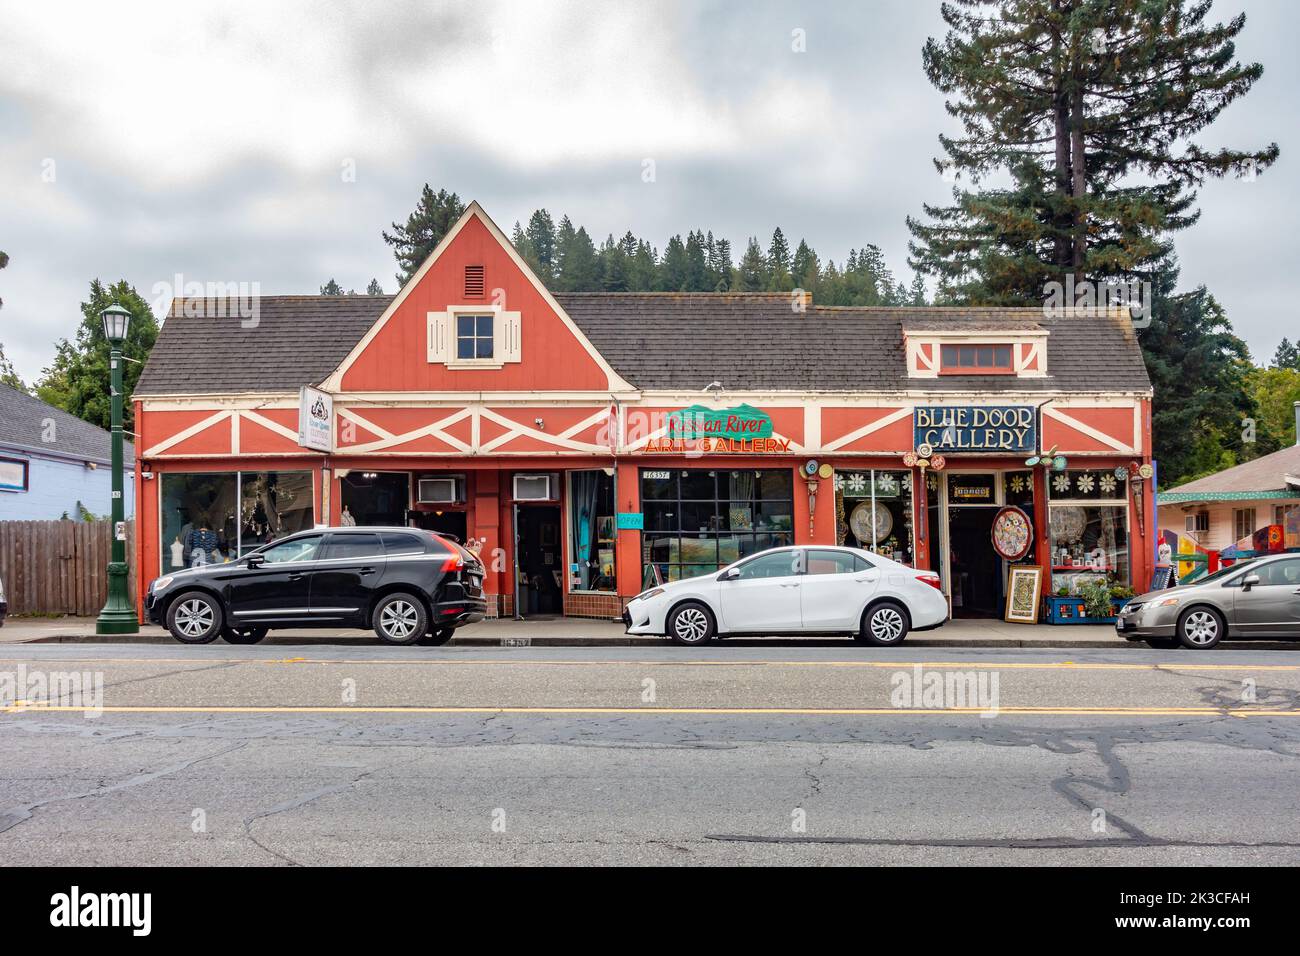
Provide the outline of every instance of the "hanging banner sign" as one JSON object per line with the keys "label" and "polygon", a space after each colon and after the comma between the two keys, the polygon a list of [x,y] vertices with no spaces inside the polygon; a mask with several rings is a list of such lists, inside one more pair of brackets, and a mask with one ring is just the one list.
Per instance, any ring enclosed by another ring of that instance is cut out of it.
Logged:
{"label": "hanging banner sign", "polygon": [[1033,451],[1037,446],[1036,409],[1032,406],[982,406],[917,406],[914,411],[914,440],[917,447],[928,445],[936,451],[959,452],[999,452],[1020,453]]}

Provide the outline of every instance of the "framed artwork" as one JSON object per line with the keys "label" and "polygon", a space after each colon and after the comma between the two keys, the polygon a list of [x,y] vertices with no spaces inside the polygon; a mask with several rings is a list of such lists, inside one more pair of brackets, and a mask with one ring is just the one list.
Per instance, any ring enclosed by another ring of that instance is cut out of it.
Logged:
{"label": "framed artwork", "polygon": [[601,516],[596,518],[597,540],[600,543],[606,543],[613,542],[615,538],[615,518],[612,516]]}
{"label": "framed artwork", "polygon": [[1013,561],[1023,558],[1029,551],[1032,545],[1032,524],[1028,515],[1020,508],[1013,506],[1007,506],[998,511],[994,519],[991,534],[994,549],[1003,558]]}
{"label": "framed artwork", "polygon": [[1009,572],[1004,620],[1008,622],[1033,624],[1037,623],[1042,586],[1042,568],[1035,565],[1013,565]]}

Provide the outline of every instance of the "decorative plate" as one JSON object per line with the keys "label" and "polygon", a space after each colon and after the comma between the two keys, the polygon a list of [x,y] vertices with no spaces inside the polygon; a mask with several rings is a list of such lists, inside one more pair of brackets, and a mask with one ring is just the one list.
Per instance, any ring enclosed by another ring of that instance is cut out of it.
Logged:
{"label": "decorative plate", "polygon": [[888,537],[893,528],[893,518],[887,507],[882,502],[876,502],[873,508],[871,501],[864,501],[856,506],[850,514],[849,525],[854,535],[862,545],[869,546],[873,540],[872,530],[874,524],[875,540],[881,541]]}
{"label": "decorative plate", "polygon": [[996,552],[1005,559],[1015,561],[1027,554],[1032,545],[1032,524],[1028,515],[1021,508],[1008,506],[999,510],[994,520],[991,533],[992,542]]}

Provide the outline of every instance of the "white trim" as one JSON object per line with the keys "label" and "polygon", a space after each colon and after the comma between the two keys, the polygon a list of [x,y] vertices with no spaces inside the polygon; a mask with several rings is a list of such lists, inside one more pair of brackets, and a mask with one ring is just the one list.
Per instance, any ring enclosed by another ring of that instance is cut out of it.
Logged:
{"label": "white trim", "polygon": [[911,418],[916,406],[905,406],[868,424],[849,432],[844,435],[825,444],[821,450],[825,452],[835,451],[864,437],[878,430],[894,423],[904,418]]}
{"label": "white trim", "polygon": [[298,435],[297,431],[250,410],[241,410],[237,414],[256,424],[297,443]]}
{"label": "white trim", "polygon": [[[176,433],[144,451],[141,457],[153,457],[217,424],[233,415],[232,411],[227,410],[217,412]],[[227,453],[217,452],[200,457],[210,457]]]}
{"label": "white trim", "polygon": [[506,252],[516,266],[580,344],[606,375],[608,388],[617,391],[634,391],[633,386],[618,375],[535,275],[504,234],[484,211],[477,201],[472,201],[460,218],[396,295],[382,314],[338,367],[324,379],[320,386],[323,390],[338,393],[342,392],[342,379],[458,235],[471,218],[477,218]]}

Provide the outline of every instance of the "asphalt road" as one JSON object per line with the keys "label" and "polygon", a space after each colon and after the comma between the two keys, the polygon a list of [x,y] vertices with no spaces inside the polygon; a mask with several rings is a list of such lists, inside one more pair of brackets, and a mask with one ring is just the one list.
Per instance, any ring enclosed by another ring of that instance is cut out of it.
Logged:
{"label": "asphalt road", "polygon": [[[200,647],[75,644],[0,648],[0,724],[0,859],[9,864],[704,864],[1300,864],[1300,654],[1275,651],[1079,651],[835,647],[575,648]],[[87,676],[52,696],[40,680]]]}

